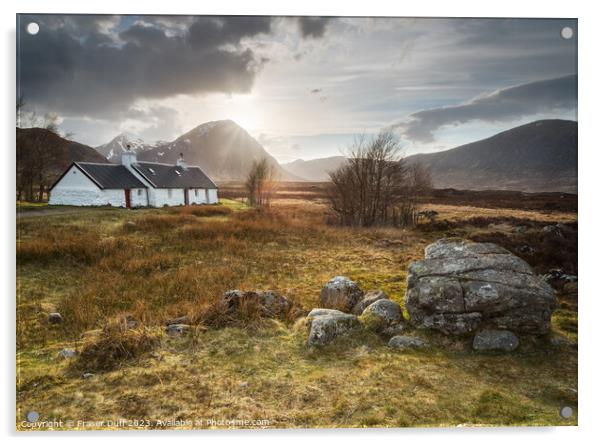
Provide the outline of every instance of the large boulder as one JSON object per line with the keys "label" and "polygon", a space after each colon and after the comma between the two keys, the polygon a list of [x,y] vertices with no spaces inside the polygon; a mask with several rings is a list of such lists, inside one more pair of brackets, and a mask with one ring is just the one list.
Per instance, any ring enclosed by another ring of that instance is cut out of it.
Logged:
{"label": "large boulder", "polygon": [[556,306],[555,294],[550,285],[536,275],[528,264],[505,249],[492,243],[478,243],[457,238],[445,238],[426,247],[424,260],[415,262],[410,265],[407,283],[406,306],[413,324],[420,328],[432,328],[451,335],[461,335],[469,333],[482,326],[533,334],[543,334],[549,332],[551,315]]}
{"label": "large boulder", "polygon": [[371,291],[365,294],[353,308],[352,313],[356,315],[361,315],[366,308],[375,302],[379,300],[385,300],[389,298],[384,291],[380,290],[375,291]]}
{"label": "large boulder", "polygon": [[330,308],[340,310],[346,312],[350,312],[364,295],[364,293],[357,283],[347,277],[341,276],[335,276],[322,288],[320,296],[321,305],[325,308]]}
{"label": "large boulder", "polygon": [[386,299],[381,299],[373,303],[364,310],[360,318],[360,319],[367,329],[377,332],[381,332],[393,325],[399,324],[402,319],[402,313],[400,305],[393,301]]}
{"label": "large boulder", "polygon": [[308,316],[310,323],[310,329],[307,344],[310,346],[324,346],[332,342],[339,337],[346,336],[350,334],[361,326],[356,316],[351,314],[344,313],[338,310],[322,309],[313,309]]}

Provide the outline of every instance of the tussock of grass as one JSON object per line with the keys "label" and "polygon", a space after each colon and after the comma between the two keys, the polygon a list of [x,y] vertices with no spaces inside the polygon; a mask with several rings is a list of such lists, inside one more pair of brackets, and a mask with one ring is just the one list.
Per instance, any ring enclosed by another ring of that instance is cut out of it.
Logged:
{"label": "tussock of grass", "polygon": [[74,366],[81,370],[90,371],[106,371],[114,369],[120,366],[125,362],[139,357],[151,351],[159,345],[161,337],[159,331],[144,327],[128,328],[125,318],[117,318],[107,323],[99,333],[86,341],[83,345]]}

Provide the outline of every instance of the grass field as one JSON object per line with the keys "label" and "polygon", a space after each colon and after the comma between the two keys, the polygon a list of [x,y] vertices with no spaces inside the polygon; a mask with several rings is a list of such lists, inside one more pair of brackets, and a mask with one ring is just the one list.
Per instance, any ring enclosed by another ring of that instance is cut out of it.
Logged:
{"label": "grass field", "polygon": [[[428,339],[432,347],[417,353],[396,353],[378,336],[364,333],[318,351],[307,349],[305,324],[294,319],[231,323],[218,328],[207,323],[207,313],[220,295],[228,289],[273,289],[281,292],[306,310],[319,306],[320,288],[334,275],[348,275],[365,290],[382,289],[403,306],[407,264],[422,257],[424,247],[440,237],[452,235],[497,242],[519,254],[541,274],[556,266],[577,275],[576,212],[554,210],[505,201],[501,207],[434,202],[421,204],[440,213],[435,221],[410,229],[348,229],[326,225],[328,209],[311,186],[278,197],[269,211],[255,212],[236,200],[224,199],[220,206],[131,210],[104,208],[79,210],[75,213],[22,214],[17,223],[17,429],[26,429],[21,422],[28,411],[38,411],[41,421],[64,420],[63,428],[90,429],[96,428],[379,427],[483,425],[574,425],[578,416],[565,420],[558,415],[562,405],[577,408],[577,291],[575,283],[558,289],[559,308],[553,317],[553,335],[568,340],[554,348],[547,339],[525,339],[517,352],[504,355],[481,355],[471,352],[468,340],[417,332]],[[193,322],[193,331],[182,337],[168,337],[164,332],[164,321],[185,315]],[[573,236],[556,239],[541,233],[541,227],[558,221],[575,231]],[[527,241],[538,249],[537,257],[521,255],[517,248]],[[60,311],[65,322],[54,326],[47,322],[48,312]],[[80,352],[75,358],[59,359],[58,352],[69,347]],[[124,419],[120,424],[77,424],[78,420],[101,421]],[[128,315],[139,322],[135,329],[123,329],[122,321]],[[105,353],[103,365],[85,352]]]}

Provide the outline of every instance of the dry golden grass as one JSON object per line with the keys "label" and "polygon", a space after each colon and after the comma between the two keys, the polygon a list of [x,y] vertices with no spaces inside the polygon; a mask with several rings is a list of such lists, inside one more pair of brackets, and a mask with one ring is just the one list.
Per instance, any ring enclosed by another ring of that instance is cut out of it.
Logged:
{"label": "dry golden grass", "polygon": [[98,333],[90,336],[84,341],[76,360],[73,365],[79,371],[92,372],[112,370],[153,350],[160,342],[160,331],[142,326],[129,327],[126,317],[117,317],[108,321]]}
{"label": "dry golden grass", "polygon": [[[393,353],[379,336],[366,333],[317,352],[306,349],[306,325],[287,315],[280,320],[263,319],[252,306],[225,320],[216,313],[216,302],[226,289],[275,289],[306,310],[319,305],[320,287],[334,275],[349,275],[366,290],[381,288],[397,301],[403,303],[407,265],[422,256],[424,247],[447,231],[336,228],[324,224],[325,207],[315,202],[276,200],[269,212],[248,211],[232,201],[225,204],[232,212],[197,216],[184,208],[132,211],[109,209],[83,211],[79,214],[24,218],[18,222],[17,393],[18,423],[32,406],[41,414],[41,420],[78,418],[95,419],[137,418],[170,419],[211,418],[271,419],[271,427],[429,426],[467,424],[574,424],[576,419],[561,421],[557,411],[563,403],[576,407],[577,357],[575,349],[528,348],[506,356],[481,356],[472,353],[467,343],[434,335],[428,338],[434,346],[430,350],[411,354]],[[553,318],[554,334],[576,340],[577,308],[575,292],[569,289],[561,291],[561,308]],[[168,338],[161,328],[166,320],[185,315],[199,328],[181,338]],[[455,218],[509,216],[517,214],[465,208],[443,210]],[[520,211],[520,218],[535,221],[566,221],[569,216]],[[498,229],[460,225],[452,229],[463,235],[495,233]],[[64,347],[74,347],[81,353],[77,359],[57,360],[57,351]],[[63,325],[48,325],[47,312],[58,310],[66,318]],[[122,321],[127,314],[140,322],[136,329],[126,329]],[[85,381],[80,374],[86,370],[96,374]]]}

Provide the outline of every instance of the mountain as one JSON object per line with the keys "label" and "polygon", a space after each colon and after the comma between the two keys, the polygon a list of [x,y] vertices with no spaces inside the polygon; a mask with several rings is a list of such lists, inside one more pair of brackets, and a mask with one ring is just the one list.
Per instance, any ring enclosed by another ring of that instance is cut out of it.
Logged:
{"label": "mountain", "polygon": [[415,155],[405,158],[408,163],[419,162],[429,169],[436,188],[448,188],[482,190],[492,189],[503,190],[515,190],[527,192],[538,192],[555,191],[577,193],[577,122],[564,120],[541,120],[507,130],[491,137],[441,152]]}
{"label": "mountain", "polygon": [[130,145],[130,150],[137,153],[149,150],[162,143],[153,143],[149,144],[139,137],[130,133],[125,132],[118,135],[109,142],[99,146],[95,147],[96,151],[98,152],[108,160],[116,163],[120,162],[121,154],[126,150],[128,145]]}
{"label": "mountain", "polygon": [[281,164],[284,169],[292,174],[308,181],[320,182],[329,180],[329,176],[328,173],[337,169],[346,160],[346,156],[334,156],[332,157],[314,159],[306,161],[301,159],[299,159],[289,163]]}
{"label": "mountain", "polygon": [[254,161],[266,158],[281,180],[300,180],[297,177],[285,171],[271,155],[251,136],[246,131],[231,120],[222,120],[204,123],[200,125],[171,142],[160,144],[149,150],[143,151],[138,155],[138,159],[152,162],[175,163],[181,153],[188,164],[201,166],[214,180],[225,181],[233,180],[238,181],[244,180]]}

